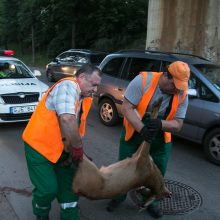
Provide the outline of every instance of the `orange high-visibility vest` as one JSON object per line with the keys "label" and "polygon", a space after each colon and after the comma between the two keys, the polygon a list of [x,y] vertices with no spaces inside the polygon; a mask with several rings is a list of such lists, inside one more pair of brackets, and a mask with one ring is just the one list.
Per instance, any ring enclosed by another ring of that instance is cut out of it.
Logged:
{"label": "orange high-visibility vest", "polygon": [[[147,109],[149,103],[154,93],[157,86],[162,73],[154,72],[152,72],[152,78],[149,87],[142,97],[136,109],[141,119],[142,119]],[[175,115],[179,105],[183,102],[186,96],[186,92],[185,90],[182,96],[179,101],[179,95],[178,93],[174,94],[174,96],[172,102],[170,113],[168,115],[166,119],[167,121],[173,119]],[[133,135],[135,130],[124,116],[125,137],[125,141],[128,141]],[[147,81],[147,72],[142,72],[140,73],[142,76],[142,90],[144,93],[144,89]],[[171,133],[169,132],[164,132],[165,143],[167,143],[171,142]]]}
{"label": "orange high-visibility vest", "polygon": [[[23,133],[22,137],[24,141],[28,144],[34,149],[45,157],[51,162],[56,163],[61,155],[64,148],[57,115],[54,110],[49,110],[46,106],[46,99],[50,91],[60,82],[64,80],[71,80],[77,84],[77,90],[79,95],[80,90],[78,84],[74,78],[68,77],[69,78],[62,79],[58,82],[53,85],[46,93],[43,97],[38,104],[36,109],[32,115],[30,120]],[[81,122],[79,128],[79,132],[82,137],[85,133],[86,119],[92,103],[92,98],[88,97],[83,99],[82,104],[82,112],[80,120]],[[75,111],[77,112],[79,103],[77,100]]]}

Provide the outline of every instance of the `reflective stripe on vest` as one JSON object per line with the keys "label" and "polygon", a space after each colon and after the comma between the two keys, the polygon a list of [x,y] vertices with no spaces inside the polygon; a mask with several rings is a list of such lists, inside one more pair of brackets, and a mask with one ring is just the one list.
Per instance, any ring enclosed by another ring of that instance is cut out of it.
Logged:
{"label": "reflective stripe on vest", "polygon": [[[146,72],[141,72],[142,78],[142,90],[144,95],[142,97],[136,109],[141,119],[142,119],[146,111],[150,101],[154,93],[157,86],[162,73],[155,72],[149,73],[153,76],[152,77],[149,81],[148,78],[148,73]],[[179,104],[181,104],[184,100],[186,96],[186,92],[185,91],[183,95],[180,100],[179,102],[179,95],[175,93],[172,103],[171,110],[169,114],[166,119],[167,120],[172,120],[174,117],[178,108]],[[130,124],[126,118],[124,118],[125,134],[125,141],[128,141],[133,135],[135,130],[134,129]],[[164,132],[165,143],[166,142],[167,143],[171,142],[171,133],[169,132]]]}
{"label": "reflective stripe on vest", "polygon": [[[64,148],[60,131],[58,119],[55,111],[47,109],[46,104],[46,99],[50,91],[59,83],[64,80],[71,80],[77,84],[77,90],[79,94],[80,89],[75,79],[68,77],[70,78],[65,78],[59,81],[52,86],[43,97],[38,104],[36,109],[32,115],[23,133],[22,137],[25,142],[42,155],[47,158],[47,159],[55,164],[61,155]],[[82,106],[82,110],[83,112],[81,116],[81,122],[79,128],[79,132],[82,137],[85,133],[86,118],[90,109],[92,102],[92,98],[88,97],[83,99]],[[78,106],[78,102],[77,100],[75,109],[77,113]]]}

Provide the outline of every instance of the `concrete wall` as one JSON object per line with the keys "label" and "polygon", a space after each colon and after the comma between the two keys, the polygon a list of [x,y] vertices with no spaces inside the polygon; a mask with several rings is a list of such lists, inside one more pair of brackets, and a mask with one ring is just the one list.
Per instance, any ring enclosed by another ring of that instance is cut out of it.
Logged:
{"label": "concrete wall", "polygon": [[148,17],[148,24],[146,44],[146,49],[177,52],[185,53],[189,53],[205,57],[215,62],[220,63],[220,0],[149,0]]}

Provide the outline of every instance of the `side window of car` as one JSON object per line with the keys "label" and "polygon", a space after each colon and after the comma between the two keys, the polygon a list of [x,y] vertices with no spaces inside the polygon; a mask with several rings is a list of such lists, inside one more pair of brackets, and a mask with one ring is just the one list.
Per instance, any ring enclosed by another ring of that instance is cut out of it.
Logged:
{"label": "side window of car", "polygon": [[199,98],[203,100],[214,102],[217,102],[218,100],[217,98],[209,88],[197,78],[191,73],[190,78],[188,83],[189,87],[189,89],[196,89],[199,93]]}
{"label": "side window of car", "polygon": [[202,83],[201,82],[200,91],[200,95],[201,99],[208,101],[214,102],[218,102],[218,99],[217,98],[213,93],[207,86]]}
{"label": "side window of car", "polygon": [[119,77],[121,70],[124,59],[125,58],[115,58],[111,60],[110,60],[104,67],[102,71],[104,73],[115,77]]}
{"label": "side window of car", "polygon": [[171,62],[167,61],[163,61],[162,64],[162,65],[159,71],[162,72],[167,71],[167,67],[169,66]]}
{"label": "side window of car", "polygon": [[122,78],[126,79],[130,81],[131,80],[135,77],[142,71],[159,71],[160,67],[160,65],[161,61],[157,60],[153,60],[142,58],[133,58],[130,60],[130,64],[129,64],[127,69],[126,72],[123,73]]}

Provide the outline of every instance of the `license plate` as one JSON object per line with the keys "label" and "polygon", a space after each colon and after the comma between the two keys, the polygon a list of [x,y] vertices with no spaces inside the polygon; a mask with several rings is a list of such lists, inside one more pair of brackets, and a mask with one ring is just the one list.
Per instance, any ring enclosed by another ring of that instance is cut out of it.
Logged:
{"label": "license plate", "polygon": [[36,105],[31,105],[33,106],[20,106],[10,107],[10,113],[15,114],[27,113],[34,112],[34,111],[36,107]]}

